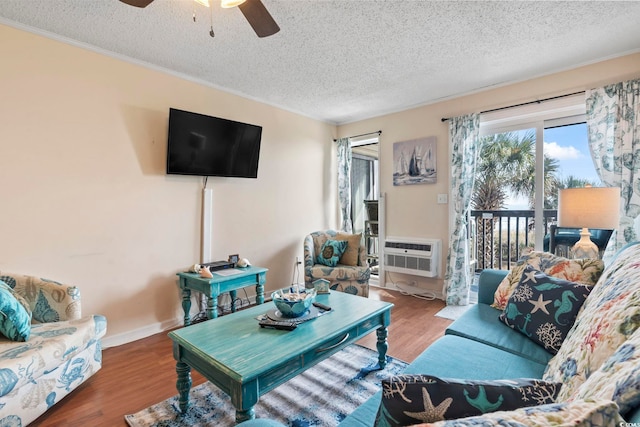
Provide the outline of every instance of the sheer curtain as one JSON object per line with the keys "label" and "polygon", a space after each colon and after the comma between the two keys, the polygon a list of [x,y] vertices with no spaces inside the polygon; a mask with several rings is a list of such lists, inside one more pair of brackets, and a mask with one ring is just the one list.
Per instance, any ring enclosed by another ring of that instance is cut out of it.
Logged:
{"label": "sheer curtain", "polygon": [[351,146],[349,138],[341,138],[337,140],[338,178],[338,194],[342,221],[341,226],[341,230],[351,234],[353,230],[351,218],[351,171],[352,155]]}
{"label": "sheer curtain", "polygon": [[618,229],[607,248],[606,258],[626,243],[640,239],[640,80],[632,80],[586,91],[586,113],[588,129],[588,141],[595,168],[602,182],[609,187],[619,187],[621,191],[620,224]]}
{"label": "sheer curtain", "polygon": [[451,201],[453,218],[450,236],[444,285],[444,290],[447,305],[467,305],[469,301],[469,292],[472,279],[470,268],[468,229],[468,217],[475,176],[475,169],[480,148],[479,130],[480,124],[479,113],[449,119],[449,132],[451,159]]}

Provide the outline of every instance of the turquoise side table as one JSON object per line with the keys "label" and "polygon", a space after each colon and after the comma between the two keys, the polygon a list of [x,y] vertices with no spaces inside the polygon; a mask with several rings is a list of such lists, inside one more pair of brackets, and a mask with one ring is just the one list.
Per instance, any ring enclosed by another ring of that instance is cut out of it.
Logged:
{"label": "turquoise side table", "polygon": [[266,276],[267,268],[250,266],[245,268],[235,268],[236,274],[226,275],[227,270],[222,270],[223,273],[212,272],[213,278],[203,278],[198,274],[181,272],[177,273],[179,280],[179,285],[182,291],[182,305],[184,313],[184,327],[191,324],[190,314],[191,304],[191,291],[200,291],[208,297],[206,313],[208,319],[218,318],[218,295],[229,292],[231,296],[231,306],[232,312],[235,312],[235,301],[237,289],[255,285],[256,289],[256,304],[264,304],[264,284],[266,281]]}

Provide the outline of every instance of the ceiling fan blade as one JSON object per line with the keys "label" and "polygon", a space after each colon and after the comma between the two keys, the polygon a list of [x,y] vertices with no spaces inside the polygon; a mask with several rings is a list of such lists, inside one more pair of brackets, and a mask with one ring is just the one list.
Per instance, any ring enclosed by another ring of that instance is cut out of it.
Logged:
{"label": "ceiling fan blade", "polygon": [[280,28],[260,0],[247,0],[238,6],[241,11],[253,29],[260,38],[270,36],[278,32]]}
{"label": "ceiling fan blade", "polygon": [[128,5],[134,6],[136,7],[143,8],[147,6],[152,2],[155,0],[119,0],[122,2]]}

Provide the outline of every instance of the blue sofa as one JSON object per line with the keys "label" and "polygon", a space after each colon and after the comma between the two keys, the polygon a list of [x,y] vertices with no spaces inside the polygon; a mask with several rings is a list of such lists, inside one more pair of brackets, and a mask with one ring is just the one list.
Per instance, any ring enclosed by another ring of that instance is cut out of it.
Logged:
{"label": "blue sofa", "polygon": [[[494,294],[499,284],[508,272],[497,270],[485,270],[480,274],[478,302],[446,329],[445,335],[433,343],[407,367],[405,373],[410,374],[424,374],[447,378],[454,378],[470,380],[481,380],[527,378],[543,378],[546,369],[553,356],[542,347],[506,325],[499,319],[500,311],[490,306],[494,300]],[[378,392],[342,421],[339,427],[370,427],[374,425],[382,394]],[[625,251],[629,251],[623,259],[640,259],[640,241],[625,247],[606,265],[603,280],[611,263]],[[640,390],[636,400],[624,418],[629,422],[640,422]],[[282,425],[273,421],[256,419],[243,423],[241,427],[273,427]],[[640,273],[632,272],[634,279],[631,292],[640,297]],[[609,283],[614,280],[616,275],[623,276],[625,268],[618,267],[606,277]],[[640,303],[631,307],[634,314],[640,316]],[[640,263],[632,262],[634,268],[640,270]],[[596,287],[601,285],[599,280]]]}

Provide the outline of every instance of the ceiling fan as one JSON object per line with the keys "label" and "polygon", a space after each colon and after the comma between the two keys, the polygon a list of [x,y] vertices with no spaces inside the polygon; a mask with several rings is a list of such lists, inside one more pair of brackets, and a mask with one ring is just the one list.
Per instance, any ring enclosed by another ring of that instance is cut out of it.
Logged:
{"label": "ceiling fan", "polygon": [[[260,0],[221,0],[221,6],[224,8],[231,8],[237,6],[245,17],[259,38],[271,36],[281,30],[266,8]],[[144,8],[155,0],[119,0],[123,3],[140,8]],[[209,7],[209,0],[194,0],[197,2]],[[213,36],[213,29],[210,34]]]}

